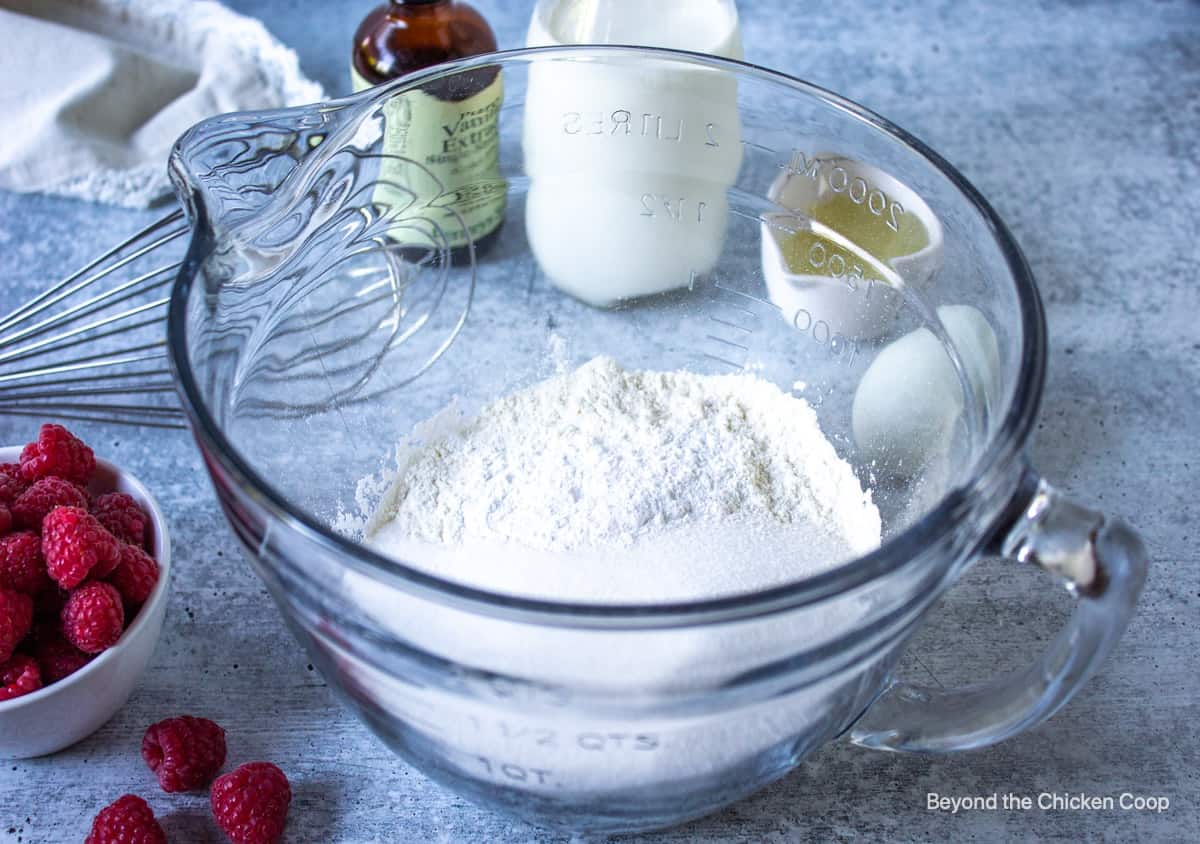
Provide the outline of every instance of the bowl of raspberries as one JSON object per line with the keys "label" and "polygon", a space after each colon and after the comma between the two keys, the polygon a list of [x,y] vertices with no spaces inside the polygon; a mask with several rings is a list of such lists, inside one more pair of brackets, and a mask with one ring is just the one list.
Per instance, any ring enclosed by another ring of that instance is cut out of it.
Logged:
{"label": "bowl of raspberries", "polygon": [[0,758],[25,758],[53,753],[84,738],[106,723],[128,698],[152,656],[163,622],[170,562],[170,547],[166,523],[158,506],[144,485],[129,473],[94,455],[92,449],[61,425],[42,425],[36,440],[23,446],[0,448]]}

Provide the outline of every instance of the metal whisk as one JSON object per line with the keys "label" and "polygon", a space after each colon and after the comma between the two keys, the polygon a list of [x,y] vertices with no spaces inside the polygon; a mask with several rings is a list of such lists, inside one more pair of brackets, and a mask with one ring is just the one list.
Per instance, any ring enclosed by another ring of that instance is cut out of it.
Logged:
{"label": "metal whisk", "polygon": [[180,267],[180,260],[166,260],[183,251],[181,237],[190,231],[181,211],[175,211],[110,249],[0,319],[0,414],[116,423],[165,428],[185,428],[167,362],[165,322],[168,289]]}

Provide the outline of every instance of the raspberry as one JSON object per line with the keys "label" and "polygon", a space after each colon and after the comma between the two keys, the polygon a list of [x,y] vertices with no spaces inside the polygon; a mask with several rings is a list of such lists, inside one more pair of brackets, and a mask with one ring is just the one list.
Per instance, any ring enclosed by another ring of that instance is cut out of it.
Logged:
{"label": "raspberry", "polygon": [[[0,504],[11,505],[21,493],[25,491],[29,485],[20,474],[19,464],[0,464]],[[7,467],[16,467],[15,473]]]}
{"label": "raspberry", "polygon": [[147,600],[158,581],[159,571],[156,561],[141,548],[122,543],[120,550],[120,563],[107,578],[119,591],[127,609],[137,609]]}
{"label": "raspberry", "polygon": [[43,424],[40,429],[37,440],[26,445],[19,456],[22,476],[30,482],[46,477],[55,476],[81,484],[87,484],[95,470],[96,465],[93,450],[63,427],[53,424]]}
{"label": "raspberry", "polygon": [[146,802],[136,795],[126,794],[99,812],[95,818],[90,833],[83,844],[167,844],[166,835]]}
{"label": "raspberry", "polygon": [[160,721],[147,729],[142,742],[142,757],[155,774],[162,789],[168,793],[200,789],[210,783],[225,761],[226,752],[225,731],[212,720],[185,715]]}
{"label": "raspberry", "polygon": [[87,499],[78,487],[70,482],[59,478],[46,478],[37,481],[18,497],[10,508],[15,521],[21,527],[36,531],[41,531],[43,519],[56,507],[63,506],[87,509]]}
{"label": "raspberry", "polygon": [[12,529],[13,523],[13,518],[11,512],[6,505],[0,503],[0,535],[6,534]]}
{"label": "raspberry", "polygon": [[70,643],[85,653],[94,654],[104,651],[118,641],[124,629],[124,615],[119,592],[110,584],[102,582],[89,582],[71,593],[61,613],[63,634]]}
{"label": "raspberry", "polygon": [[40,632],[33,649],[33,654],[39,666],[43,683],[48,685],[65,678],[86,665],[93,658],[76,648],[62,636],[57,629]]}
{"label": "raspberry", "polygon": [[0,665],[0,702],[10,700],[28,694],[41,688],[43,684],[38,664],[30,656],[19,654],[14,656],[8,661]]}
{"label": "raspberry", "polygon": [[0,538],[0,588],[6,588],[36,596],[51,585],[41,551],[41,540],[34,532],[20,531]]}
{"label": "raspberry", "polygon": [[291,791],[287,778],[277,766],[267,762],[251,762],[241,766],[232,772],[219,777],[213,784],[211,792],[211,805],[215,820],[233,844],[271,844],[281,837],[286,821],[286,816],[291,799]]}
{"label": "raspberry", "polygon": [[33,599],[28,595],[10,589],[0,588],[0,663],[8,663],[15,650],[31,629],[33,614]]}
{"label": "raspberry", "polygon": [[47,515],[42,526],[42,551],[49,574],[64,588],[72,589],[89,577],[105,577],[120,563],[120,543],[91,515],[78,507],[57,507]]}
{"label": "raspberry", "polygon": [[123,493],[109,493],[97,497],[94,502],[91,511],[106,529],[123,542],[140,547],[144,546],[146,529],[149,519],[141,508],[131,496]]}

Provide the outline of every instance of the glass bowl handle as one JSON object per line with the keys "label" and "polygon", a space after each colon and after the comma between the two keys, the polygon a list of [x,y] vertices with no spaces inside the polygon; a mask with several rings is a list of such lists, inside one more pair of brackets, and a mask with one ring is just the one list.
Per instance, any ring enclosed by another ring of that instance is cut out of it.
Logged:
{"label": "glass bowl handle", "polygon": [[1147,553],[1138,535],[1127,524],[1074,504],[1043,480],[1034,479],[1032,496],[1002,540],[1001,553],[1015,561],[1032,563],[1062,580],[1078,601],[1071,619],[1031,666],[978,685],[948,691],[896,681],[887,688],[847,734],[854,744],[882,750],[909,752],[945,752],[985,747],[1018,734],[1053,716],[1084,685],[1110,653],[1129,622],[1147,572]]}

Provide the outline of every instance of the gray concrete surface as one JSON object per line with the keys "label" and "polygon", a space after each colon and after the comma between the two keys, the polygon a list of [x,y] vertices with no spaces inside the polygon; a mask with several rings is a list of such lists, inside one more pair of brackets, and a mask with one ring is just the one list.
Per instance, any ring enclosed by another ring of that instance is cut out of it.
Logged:
{"label": "gray concrete surface", "polygon": [[[1033,457],[1045,474],[1080,499],[1128,517],[1144,534],[1154,565],[1139,614],[1102,674],[1051,722],[995,748],[950,757],[905,757],[830,745],[784,780],[736,807],[675,830],[640,838],[645,842],[895,840],[1195,841],[1200,820],[1197,717],[1200,583],[1197,532],[1200,423],[1200,4],[1193,2],[943,2],[799,4],[775,0],[741,0],[747,58],[823,84],[885,114],[939,150],[989,196],[1021,242],[1045,294],[1051,337],[1050,377]],[[98,808],[129,790],[148,796],[176,842],[217,841],[203,796],[166,796],[155,788],[137,753],[142,731],[152,721],[185,711],[214,717],[229,730],[231,760],[272,759],[291,775],[295,791],[288,842],[564,840],[474,807],[401,763],[338,705],[284,628],[221,518],[196,452],[185,434],[80,425],[99,452],[144,477],[168,510],[175,538],[176,574],[165,632],[152,665],[128,705],[96,735],[55,757],[0,765],[0,843],[80,841]],[[1035,575],[984,563],[955,588],[914,646],[907,669],[947,685],[981,678],[1026,660],[1059,627],[1069,602]],[[7,308],[152,216],[45,197],[0,194],[0,285]],[[349,36],[370,2],[236,0],[230,5],[261,18],[332,92],[345,92]],[[952,795],[1068,793],[1161,795],[1171,799],[1168,812],[1004,810],[953,815],[926,810],[927,792]],[[506,48],[520,44],[531,3],[478,0]],[[25,441],[35,421],[0,416],[0,443]]]}

